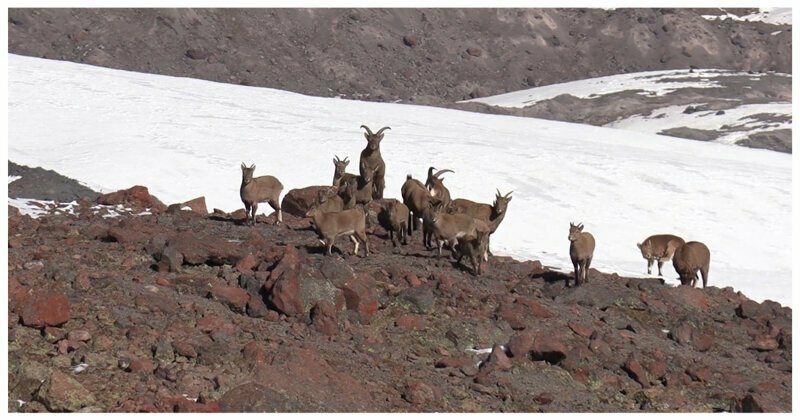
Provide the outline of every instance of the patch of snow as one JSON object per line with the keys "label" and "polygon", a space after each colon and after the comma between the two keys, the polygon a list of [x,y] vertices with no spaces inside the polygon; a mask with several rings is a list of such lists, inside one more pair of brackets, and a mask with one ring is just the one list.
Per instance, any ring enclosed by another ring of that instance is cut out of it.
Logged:
{"label": "patch of snow", "polygon": [[18,209],[22,215],[27,215],[35,219],[42,215],[49,214],[48,207],[54,205],[54,201],[20,198],[14,198],[8,197],[8,204]]}
{"label": "patch of snow", "polygon": [[730,19],[737,21],[753,22],[758,21],[770,24],[781,25],[792,25],[792,8],[760,8],[758,12],[740,17],[730,13],[728,13],[721,15],[702,15],[702,17],[708,20],[719,20]]}
{"label": "patch of snow", "polygon": [[781,31],[775,31],[770,34],[770,35],[774,36],[779,34],[783,32]]}
{"label": "patch of snow", "polygon": [[86,363],[80,363],[72,368],[72,371],[75,373],[79,373],[83,371],[89,367],[90,366]]}
{"label": "patch of snow", "polygon": [[704,69],[691,72],[687,70],[667,70],[622,74],[568,82],[511,92],[488,97],[471,99],[459,102],[477,102],[495,106],[514,108],[522,108],[533,105],[538,102],[554,98],[560,95],[566,94],[579,98],[591,98],[626,91],[639,91],[641,95],[659,96],[667,94],[683,88],[711,88],[723,86],[719,83],[723,77],[742,76],[747,76],[748,72],[739,72],[715,69]]}
{"label": "patch of snow", "polygon": [[191,207],[187,206],[183,206],[182,208],[181,206],[181,210],[186,211],[191,211],[192,209]]}
{"label": "patch of snow", "polygon": [[[22,165],[44,167],[87,184],[96,191],[112,191],[143,184],[164,202],[180,203],[204,195],[209,207],[232,211],[242,207],[239,194],[241,160],[257,164],[257,174],[278,176],[286,189],[330,183],[333,155],[357,157],[365,144],[360,125],[391,127],[380,147],[386,164],[386,198],[398,198],[407,173],[423,179],[429,166],[446,167],[457,172],[446,180],[452,195],[491,204],[496,189],[514,192],[506,218],[492,238],[492,252],[520,260],[537,259],[544,265],[571,271],[566,235],[570,221],[581,221],[598,241],[592,268],[625,276],[646,276],[646,264],[635,244],[653,233],[674,233],[688,240],[702,240],[711,250],[710,286],[733,287],[755,300],[769,299],[791,305],[791,254],[792,174],[791,155],[767,151],[606,128],[536,119],[474,113],[432,107],[312,97],[283,91],[132,72],[8,54],[9,123],[8,158]],[[668,263],[663,269],[667,284],[678,284],[677,275]],[[697,85],[700,79],[683,79]]]}
{"label": "patch of snow", "polygon": [[8,178],[8,182],[9,184],[17,180],[23,178],[20,176],[15,176],[9,175]]}

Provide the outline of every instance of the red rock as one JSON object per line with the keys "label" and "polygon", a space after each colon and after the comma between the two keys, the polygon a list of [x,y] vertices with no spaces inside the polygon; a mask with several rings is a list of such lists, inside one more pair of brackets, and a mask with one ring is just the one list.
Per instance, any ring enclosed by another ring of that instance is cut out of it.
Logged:
{"label": "red rock", "polygon": [[62,329],[54,327],[46,326],[43,331],[45,340],[51,343],[55,343],[65,338],[67,333]]}
{"label": "red rock", "polygon": [[31,327],[56,326],[60,325],[68,321],[70,317],[70,305],[65,295],[58,293],[51,293],[41,296],[34,296],[32,302],[22,309],[21,313],[23,325]]}
{"label": "red rock", "polygon": [[706,382],[711,376],[711,371],[708,367],[700,365],[695,365],[688,367],[685,371],[685,373],[690,376],[693,381]]}
{"label": "red rock", "polygon": [[544,273],[546,271],[543,266],[541,262],[539,260],[536,260],[532,261],[527,261],[526,263],[530,268],[530,272],[528,275],[531,277],[535,277],[539,275]]}
{"label": "red rock", "polygon": [[488,365],[495,368],[502,370],[507,370],[512,368],[512,364],[502,348],[498,345],[495,345],[493,348],[488,360]]}
{"label": "red rock", "polygon": [[504,302],[499,305],[497,312],[499,317],[509,323],[512,329],[519,330],[526,328],[527,324],[525,320],[525,312],[527,312],[527,308],[521,304],[517,304]]}
{"label": "red rock", "polygon": [[589,327],[573,322],[569,322],[568,326],[574,333],[582,337],[587,338],[591,337],[591,336],[594,331]]}
{"label": "red rock", "polygon": [[210,296],[226,305],[234,311],[240,313],[244,313],[248,302],[250,299],[249,293],[245,290],[239,287],[215,286],[210,290]]}
{"label": "red rock", "polygon": [[237,263],[235,267],[236,270],[241,273],[248,272],[252,271],[255,267],[257,267],[260,261],[256,257],[251,254],[253,253],[248,253],[247,255],[240,259]]}
{"label": "red rock", "polygon": [[650,375],[650,377],[656,380],[661,380],[666,375],[667,369],[667,365],[666,361],[662,360],[655,360],[646,364],[647,371]]}
{"label": "red rock", "polygon": [[533,397],[533,400],[538,404],[542,405],[546,405],[551,403],[554,401],[554,397],[551,393],[547,392],[543,392]]}
{"label": "red rock", "polygon": [[251,295],[247,303],[246,311],[248,316],[255,318],[262,318],[267,316],[270,311],[268,309],[266,305],[263,301],[260,295],[256,296],[255,295]]}
{"label": "red rock", "polygon": [[177,397],[172,407],[174,412],[181,413],[217,413],[221,412],[220,404],[215,401],[201,403],[192,401],[182,397]]}
{"label": "red rock", "polygon": [[700,309],[700,310],[708,308],[709,304],[706,294],[703,290],[704,289],[688,287],[679,287],[672,289],[679,299],[682,305],[695,309]]}
{"label": "red rock", "polygon": [[89,341],[91,338],[91,334],[86,330],[74,330],[69,332],[68,337],[69,341],[84,341],[82,342]]}
{"label": "red rock", "polygon": [[271,273],[264,288],[271,289],[270,302],[281,312],[289,316],[303,314],[303,305],[300,299],[299,278],[300,257],[297,251],[294,247],[287,245],[284,252],[282,259]]}
{"label": "red rock", "polygon": [[127,369],[128,372],[137,373],[141,373],[150,374],[154,372],[155,368],[153,361],[148,359],[133,359]]}
{"label": "red rock", "polygon": [[65,339],[61,339],[57,344],[57,347],[59,354],[64,354],[68,353],[70,349],[73,349],[69,340]]}
{"label": "red rock", "polygon": [[187,201],[181,204],[181,208],[185,207],[189,207],[192,211],[196,213],[204,216],[208,214],[208,212],[204,196],[203,196]]}
{"label": "red rock", "polygon": [[630,353],[623,367],[630,377],[640,384],[643,388],[647,388],[651,385],[646,372],[636,357],[634,353]]}
{"label": "red rock", "polygon": [[407,383],[406,391],[403,396],[407,401],[415,405],[428,406],[436,400],[436,395],[433,388],[425,382],[418,380],[412,380]]}
{"label": "red rock", "polygon": [[222,237],[209,235],[202,232],[184,231],[179,233],[170,239],[162,252],[156,254],[160,261],[168,263],[170,271],[180,271],[183,263],[194,264],[203,264],[209,261],[216,263],[234,264],[240,260],[243,250],[239,245],[228,241]]}
{"label": "red rock", "polygon": [[552,312],[534,300],[522,298],[517,298],[516,302],[524,305],[528,307],[533,315],[539,318],[549,318],[553,316]]}
{"label": "red rock", "polygon": [[402,274],[403,277],[409,285],[411,287],[416,287],[422,285],[422,281],[413,273],[409,272],[406,272]]}
{"label": "red rock", "polygon": [[171,343],[174,351],[178,354],[185,357],[190,358],[196,358],[198,355],[193,345],[185,341],[174,341]]}
{"label": "red rock", "polygon": [[266,353],[263,347],[258,344],[258,343],[251,341],[244,346],[242,350],[243,357],[248,363],[253,364],[261,364],[266,363],[267,359]]}
{"label": "red rock", "polygon": [[507,346],[513,358],[525,358],[533,346],[534,341],[534,337],[532,333],[525,331],[517,332],[509,339]]}
{"label": "red rock", "polygon": [[347,281],[344,285],[340,287],[343,293],[347,309],[356,311],[360,315],[362,323],[368,323],[371,319],[378,311],[379,303],[371,287],[372,279],[365,275],[361,275]]}
{"label": "red rock", "polygon": [[778,349],[779,345],[778,341],[774,338],[766,335],[755,336],[752,343],[748,345],[748,349],[752,349],[760,351],[768,351]]}
{"label": "red rock", "polygon": [[695,331],[692,335],[692,341],[694,349],[700,352],[704,352],[710,350],[714,343],[714,339],[710,336],[699,332],[699,331]]}
{"label": "red rock", "polygon": [[128,189],[101,195],[97,198],[96,203],[103,205],[116,205],[121,204],[125,206],[134,206],[141,209],[150,208],[153,213],[164,211],[166,207],[160,200],[150,195],[148,189],[142,186],[135,186]]}
{"label": "red rock", "polygon": [[78,380],[64,373],[58,371],[54,371],[41,386],[37,393],[37,399],[41,401],[51,412],[74,412],[79,410],[84,407],[89,406],[95,403],[95,398]]}
{"label": "red rock", "polygon": [[332,336],[338,334],[339,328],[335,306],[329,302],[324,301],[320,301],[311,309],[311,319],[313,328],[317,331],[323,334]]}
{"label": "red rock", "polygon": [[472,357],[466,356],[459,357],[446,357],[440,360],[435,363],[435,367],[440,368],[449,367],[453,367],[458,368],[466,366],[470,366],[474,364]]}
{"label": "red rock", "polygon": [[425,322],[423,318],[419,316],[409,314],[405,314],[399,316],[395,321],[395,325],[402,329],[407,331],[412,330],[420,330],[425,328]]}
{"label": "red rock", "polygon": [[157,285],[165,287],[171,287],[174,285],[173,284],[168,278],[159,276],[155,281]]}
{"label": "red rock", "polygon": [[413,34],[407,34],[403,36],[403,42],[406,46],[413,47],[417,45],[418,45],[419,41],[417,36]]}
{"label": "red rock", "polygon": [[544,360],[554,364],[564,359],[568,351],[567,346],[556,336],[552,334],[540,334],[535,337],[532,348],[531,348],[534,361],[535,360]]}

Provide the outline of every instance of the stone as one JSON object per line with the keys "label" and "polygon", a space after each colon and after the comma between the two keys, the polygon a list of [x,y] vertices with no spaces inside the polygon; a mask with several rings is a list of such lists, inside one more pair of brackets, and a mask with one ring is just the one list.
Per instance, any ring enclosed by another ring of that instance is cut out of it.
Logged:
{"label": "stone", "polygon": [[532,348],[534,341],[534,337],[532,333],[524,331],[516,332],[509,340],[507,347],[513,358],[525,358]]}
{"label": "stone", "polygon": [[398,317],[395,321],[395,325],[400,328],[407,331],[416,330],[420,330],[424,329],[425,325],[425,321],[422,317],[410,314],[403,314]]}
{"label": "stone", "polygon": [[52,412],[75,412],[86,406],[90,406],[96,402],[94,397],[80,382],[68,375],[55,370],[48,378],[37,392],[37,399],[41,402]]}
{"label": "stone", "polygon": [[323,334],[332,336],[337,334],[339,331],[336,309],[332,303],[324,301],[320,301],[311,309],[311,320],[313,328],[317,331]]}
{"label": "stone", "polygon": [[417,36],[413,34],[407,34],[403,36],[403,42],[406,46],[413,47],[417,46],[419,42],[419,40]]}
{"label": "stone", "polygon": [[210,212],[208,212],[204,196],[203,196],[181,203],[181,209],[188,207],[192,211],[200,215],[206,216]]}
{"label": "stone", "polygon": [[100,195],[96,200],[97,204],[113,206],[120,205],[127,207],[144,210],[149,208],[154,213],[158,213],[166,210],[166,206],[158,199],[150,195],[147,187],[141,186],[135,186],[127,189]]}
{"label": "stone", "polygon": [[488,366],[502,370],[508,370],[512,368],[512,364],[510,360],[503,349],[498,345],[493,346],[493,347],[488,360]]}
{"label": "stone", "polygon": [[70,318],[70,303],[64,294],[58,293],[48,293],[43,295],[34,295],[31,302],[21,310],[22,323],[26,326],[33,327],[56,326],[66,323]]}
{"label": "stone", "polygon": [[690,376],[693,381],[706,382],[711,376],[711,371],[708,367],[700,365],[693,365],[686,368],[685,373]]}
{"label": "stone", "polygon": [[247,291],[239,287],[219,286],[214,286],[209,293],[209,296],[219,301],[227,306],[236,313],[245,313],[246,307],[251,297]]}
{"label": "stone", "polygon": [[339,288],[343,293],[347,310],[352,310],[359,314],[361,323],[368,323],[377,312],[379,307],[379,303],[373,291],[373,287],[374,281],[367,275],[360,275],[348,281]]}
{"label": "stone", "polygon": [[260,261],[251,253],[249,253],[243,257],[236,263],[235,268],[239,273],[244,273],[252,271],[253,269],[257,267]]}
{"label": "stone", "polygon": [[83,342],[91,340],[91,335],[89,331],[81,329],[76,330],[68,332],[67,338],[71,341],[81,341]]}
{"label": "stone", "polygon": [[247,303],[246,310],[247,315],[253,318],[262,318],[266,317],[269,312],[269,310],[264,302],[260,296],[261,295],[251,295]]}
{"label": "stone", "polygon": [[283,212],[297,217],[304,218],[306,213],[314,206],[318,204],[317,202],[319,191],[324,191],[330,193],[335,193],[332,186],[310,186],[307,187],[289,190],[284,196],[281,203],[281,208]]}
{"label": "stone", "polygon": [[709,350],[713,346],[714,342],[713,338],[707,334],[701,333],[699,331],[695,331],[692,335],[692,342],[694,349],[700,352],[705,352]]}
{"label": "stone", "polygon": [[779,344],[776,339],[767,335],[760,335],[755,337],[754,337],[752,342],[748,345],[747,349],[752,349],[760,351],[769,351],[774,350],[779,348]]}
{"label": "stone", "polygon": [[174,351],[178,354],[185,357],[190,358],[197,358],[198,355],[193,345],[185,341],[174,341],[171,343]]}
{"label": "stone", "polygon": [[453,356],[451,357],[446,357],[435,362],[435,367],[438,368],[452,367],[459,368],[474,365],[473,357],[465,356],[457,357]]}
{"label": "stone", "polygon": [[414,405],[421,406],[428,406],[436,401],[436,395],[433,388],[425,382],[418,380],[412,380],[407,383],[405,394],[404,392],[403,397],[404,399]]}
{"label": "stone", "polygon": [[139,358],[141,359],[135,359],[131,361],[126,371],[133,373],[138,373],[151,374],[155,371],[155,366],[152,360]]}
{"label": "stone", "polygon": [[569,322],[568,326],[574,333],[582,337],[587,338],[591,337],[591,336],[594,331],[593,329],[584,325],[574,322]]}
{"label": "stone", "polygon": [[647,372],[641,364],[636,357],[634,353],[630,353],[624,364],[623,368],[629,375],[633,379],[640,384],[643,388],[647,388],[650,386],[650,382],[647,376]]}
{"label": "stone", "polygon": [[483,55],[483,50],[477,47],[469,47],[466,51],[469,55],[475,57],[479,57]]}
{"label": "stone", "polygon": [[256,342],[251,341],[243,347],[242,352],[244,359],[250,364],[262,364],[267,362],[267,356],[265,351],[263,347]]}
{"label": "stone", "polygon": [[556,336],[552,334],[540,334],[535,336],[532,348],[531,347],[532,355],[534,360],[544,360],[554,365],[566,357],[568,350],[566,345]]}

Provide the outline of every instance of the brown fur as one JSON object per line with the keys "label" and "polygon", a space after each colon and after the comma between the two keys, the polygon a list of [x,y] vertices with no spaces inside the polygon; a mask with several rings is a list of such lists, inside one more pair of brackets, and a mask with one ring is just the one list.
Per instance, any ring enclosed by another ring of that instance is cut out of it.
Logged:
{"label": "brown fur", "polygon": [[282,223],[282,214],[279,197],[284,187],[279,180],[273,176],[267,175],[254,178],[255,164],[248,167],[243,163],[241,164],[242,176],[242,182],[240,188],[240,197],[244,204],[246,213],[254,226],[255,224],[255,218],[259,202],[267,202],[277,213],[276,225]]}
{"label": "brown fur", "polygon": [[409,217],[409,210],[406,205],[394,199],[386,199],[386,203],[378,215],[378,219],[381,224],[389,233],[393,246],[397,247],[397,240],[395,237],[395,232],[402,245],[407,245],[407,221]]}
{"label": "brown fur", "polygon": [[568,238],[570,242],[570,257],[574,267],[575,285],[578,286],[588,281],[588,273],[595,248],[595,240],[592,234],[588,232],[583,232],[583,224],[576,225],[571,223]]}
{"label": "brown fur", "polygon": [[647,238],[641,243],[637,245],[641,252],[643,257],[647,260],[648,264],[647,273],[651,274],[652,265],[656,260],[658,263],[658,275],[662,276],[661,270],[663,263],[671,260],[677,248],[683,245],[686,242],[681,238],[677,236],[669,234],[660,234],[658,235],[653,235]]}
{"label": "brown fur", "polygon": [[364,135],[368,143],[361,153],[359,165],[359,174],[365,183],[373,182],[373,199],[382,199],[385,186],[385,163],[381,155],[380,147],[380,143],[384,136],[383,131],[391,128],[389,127],[383,127],[378,132],[373,134],[371,130],[364,125],[360,126],[367,131]]}
{"label": "brown fur", "polygon": [[703,282],[703,289],[707,286],[710,262],[710,252],[707,246],[700,242],[692,241],[686,243],[675,251],[672,261],[675,269],[680,277],[681,285],[690,285],[695,288],[698,277],[697,272],[699,269]]}
{"label": "brown fur", "polygon": [[315,207],[307,212],[306,216],[312,218],[315,231],[317,232],[321,241],[326,247],[326,251],[325,255],[331,255],[332,247],[337,237],[343,235],[349,235],[354,244],[354,249],[353,254],[356,255],[359,247],[359,241],[365,245],[365,257],[369,255],[369,242],[365,231],[366,223],[366,219],[364,211],[359,208],[330,213],[323,213],[320,209]]}

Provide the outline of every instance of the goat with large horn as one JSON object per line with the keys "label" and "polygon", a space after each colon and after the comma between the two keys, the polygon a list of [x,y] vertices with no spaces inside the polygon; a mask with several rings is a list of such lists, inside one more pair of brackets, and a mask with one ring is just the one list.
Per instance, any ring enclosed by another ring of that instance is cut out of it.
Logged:
{"label": "goat with large horn", "polygon": [[381,155],[380,148],[380,143],[384,136],[383,131],[391,128],[387,126],[380,129],[377,133],[373,133],[365,124],[360,126],[366,130],[364,135],[368,143],[361,153],[359,167],[359,173],[364,183],[372,182],[373,186],[373,199],[382,199],[385,186],[385,163]]}
{"label": "goat with large horn", "polygon": [[425,185],[428,189],[435,205],[441,203],[443,209],[448,210],[451,200],[450,193],[443,183],[443,178],[439,177],[446,172],[454,173],[454,171],[447,169],[440,170],[436,173],[432,172],[437,169],[431,166],[428,171],[428,177]]}

